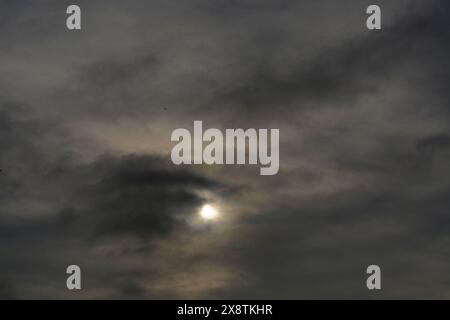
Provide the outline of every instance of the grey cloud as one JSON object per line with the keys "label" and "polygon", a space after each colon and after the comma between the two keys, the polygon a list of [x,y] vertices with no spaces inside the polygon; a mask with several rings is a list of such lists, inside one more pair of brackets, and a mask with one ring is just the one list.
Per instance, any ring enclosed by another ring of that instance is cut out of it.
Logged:
{"label": "grey cloud", "polygon": [[15,290],[12,284],[9,280],[2,279],[1,281],[0,279],[0,299],[5,300],[11,300],[17,298],[14,291],[16,291]]}
{"label": "grey cloud", "polygon": [[[205,201],[197,192],[203,190],[222,192],[227,192],[225,187],[217,182],[182,169],[175,169],[167,166],[167,160],[152,156],[135,156],[131,155],[122,157],[105,156],[90,164],[49,168],[44,180],[32,184],[48,186],[46,192],[52,193],[54,189],[61,189],[65,191],[65,197],[60,200],[59,210],[53,213],[51,208],[43,216],[35,218],[23,231],[23,235],[28,234],[39,235],[42,229],[33,232],[33,228],[45,228],[47,233],[55,232],[58,234],[68,232],[95,238],[102,236],[121,236],[128,235],[145,238],[150,238],[167,234],[175,228],[183,226],[183,220],[177,220],[176,217],[191,214]],[[28,224],[21,224],[23,228]],[[26,194],[33,192],[29,190]]]}
{"label": "grey cloud", "polygon": [[[34,10],[15,2],[0,2],[23,20],[16,29],[12,18],[2,19],[1,55],[0,168],[0,266],[4,280],[0,281],[0,296],[16,298],[175,298],[373,298],[364,286],[366,265],[381,264],[385,286],[378,298],[447,298],[448,240],[449,144],[448,2],[383,1],[383,31],[371,33],[364,28],[364,2],[299,1],[196,1],[188,3],[90,1],[80,3],[86,9],[86,30],[68,35],[55,19],[60,9],[47,2],[34,3],[48,19],[33,20]],[[224,126],[254,126],[254,117],[261,128],[278,125],[282,138],[280,175],[268,178],[257,177],[242,167],[173,167],[168,156],[170,137],[155,129],[150,136],[143,127],[168,127],[198,119]],[[210,192],[222,201],[224,220],[216,225],[196,229],[187,221],[206,200],[202,191]],[[84,291],[80,296],[68,295],[63,287],[65,266],[78,262],[86,272]],[[105,123],[116,129],[118,140],[106,145],[86,128],[85,120],[104,137],[109,135]],[[120,149],[124,146],[144,146],[136,153]],[[160,142],[161,150],[141,152]],[[84,139],[93,145],[96,152],[84,147]],[[124,118],[131,123],[127,126],[118,126]],[[142,130],[139,140],[130,133]]]}
{"label": "grey cloud", "polygon": [[[305,108],[316,108],[322,106],[327,106],[331,103],[336,106],[349,106],[353,105],[366,94],[370,94],[378,90],[383,80],[394,76],[404,65],[406,55],[409,64],[419,67],[425,57],[420,53],[414,53],[415,49],[423,45],[430,45],[430,37],[433,38],[433,54],[448,50],[447,15],[440,13],[436,7],[425,14],[421,12],[415,12],[411,15],[397,17],[397,21],[386,27],[390,31],[376,34],[367,32],[350,39],[345,39],[336,44],[325,45],[318,54],[302,61],[291,64],[291,69],[283,74],[277,74],[277,65],[273,65],[269,55],[254,63],[255,67],[247,70],[248,74],[243,77],[245,81],[236,81],[234,87],[230,88],[207,104],[207,108],[214,105],[223,108],[231,105],[244,112],[257,112],[265,108],[275,109],[292,113]],[[430,21],[429,16],[434,16]]]}
{"label": "grey cloud", "polygon": [[164,165],[168,160],[149,157],[136,157],[130,156],[122,159],[103,158],[92,165],[87,174],[91,182],[80,186],[79,191],[72,203],[76,214],[77,203],[81,203],[80,219],[87,216],[89,220],[94,217],[93,225],[97,236],[130,234],[142,237],[152,237],[170,232],[177,224],[176,215],[183,215],[190,214],[204,202],[201,197],[195,194],[196,190],[206,189],[213,190],[221,186],[217,183],[184,170],[167,169]]}
{"label": "grey cloud", "polygon": [[441,134],[437,134],[420,139],[417,143],[417,147],[420,151],[424,152],[433,153],[437,152],[444,151],[450,147],[450,135],[442,133]]}

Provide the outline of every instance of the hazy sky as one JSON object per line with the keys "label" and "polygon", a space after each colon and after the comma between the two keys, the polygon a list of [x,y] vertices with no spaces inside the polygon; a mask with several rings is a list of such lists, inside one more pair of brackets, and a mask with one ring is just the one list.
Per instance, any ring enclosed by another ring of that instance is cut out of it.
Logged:
{"label": "hazy sky", "polygon": [[[450,298],[450,108],[450,52],[449,1],[375,1],[382,8],[382,31],[367,31],[365,10],[373,1],[292,0],[90,1],[0,0],[0,235],[0,298],[251,298],[255,299],[348,298]],[[259,166],[174,166],[170,159],[172,130],[182,127],[192,129],[194,120],[202,120],[205,128],[280,128],[280,172],[274,176],[259,176]],[[382,269],[382,291],[374,292],[366,289],[366,266],[377,263]],[[82,31],[66,30],[66,6],[75,3],[82,8]],[[66,266],[73,264],[82,267],[82,291],[66,290]],[[220,210],[220,220],[204,223],[197,214],[205,203],[212,203]]]}

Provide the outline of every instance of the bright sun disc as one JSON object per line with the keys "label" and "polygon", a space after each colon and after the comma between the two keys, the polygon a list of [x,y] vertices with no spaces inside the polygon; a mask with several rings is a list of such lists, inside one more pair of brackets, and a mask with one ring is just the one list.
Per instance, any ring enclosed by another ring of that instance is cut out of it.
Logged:
{"label": "bright sun disc", "polygon": [[201,217],[207,220],[215,219],[217,217],[218,213],[216,209],[212,206],[207,204],[203,206],[200,212]]}

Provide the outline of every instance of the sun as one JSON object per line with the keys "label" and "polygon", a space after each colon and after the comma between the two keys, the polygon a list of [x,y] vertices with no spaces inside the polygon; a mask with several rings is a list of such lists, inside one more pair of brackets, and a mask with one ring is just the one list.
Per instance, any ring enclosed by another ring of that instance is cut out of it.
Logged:
{"label": "sun", "polygon": [[206,204],[201,208],[200,215],[203,219],[208,220],[212,220],[216,219],[218,215],[218,212],[212,205]]}

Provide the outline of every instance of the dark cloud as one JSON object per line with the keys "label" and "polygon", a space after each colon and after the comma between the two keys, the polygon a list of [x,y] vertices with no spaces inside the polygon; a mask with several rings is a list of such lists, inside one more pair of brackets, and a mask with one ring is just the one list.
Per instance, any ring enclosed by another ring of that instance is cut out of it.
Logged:
{"label": "dark cloud", "polygon": [[[385,27],[390,32],[371,33],[367,32],[351,39],[345,39],[335,44],[331,43],[324,46],[318,54],[308,59],[301,58],[290,64],[289,70],[283,73],[278,72],[279,65],[274,65],[270,54],[262,56],[254,62],[240,76],[244,81],[235,81],[233,85],[207,104],[206,108],[213,106],[220,108],[235,106],[239,112],[257,113],[264,109],[292,112],[303,108],[314,108],[333,105],[334,107],[343,106],[348,107],[361,102],[365,94],[373,94],[383,84],[383,80],[393,77],[407,64],[417,66],[429,59],[421,52],[417,52],[422,46],[432,47],[433,51],[427,52],[433,56],[448,51],[448,30],[446,26],[449,14],[443,13],[437,6],[424,12],[415,12],[406,16],[399,16],[392,24]],[[427,86],[426,90],[435,89]]]}
{"label": "dark cloud", "polygon": [[[55,213],[51,205],[43,216],[33,219],[31,224],[22,224],[21,228],[25,228],[24,233],[33,233],[33,227],[44,228],[47,232],[84,234],[89,237],[120,236],[130,235],[142,238],[150,238],[167,234],[175,228],[183,226],[183,216],[190,215],[200,207],[205,200],[198,193],[203,190],[222,192],[227,192],[225,187],[217,182],[182,169],[167,167],[168,160],[153,156],[138,156],[130,155],[121,157],[111,156],[104,156],[92,163],[74,166],[67,165],[63,167],[51,168],[44,176],[44,181],[35,182],[31,185],[46,183],[47,193],[57,189],[65,190],[64,197],[60,199],[60,203]],[[6,228],[3,234],[7,235]],[[35,230],[39,233],[43,230]]]}
{"label": "dark cloud", "polygon": [[[205,191],[220,194],[228,194],[231,190],[223,184],[182,167],[173,166],[168,159],[158,155],[103,155],[90,162],[81,162],[79,158],[59,147],[52,155],[44,154],[46,146],[44,142],[49,131],[17,110],[13,111],[3,108],[1,120],[3,153],[0,159],[3,169],[1,179],[0,230],[2,261],[2,272],[11,277],[1,283],[1,296],[7,298],[33,298],[35,294],[50,298],[53,291],[37,293],[28,287],[27,279],[33,279],[32,284],[44,282],[51,286],[56,281],[65,281],[59,274],[68,264],[74,263],[69,256],[81,264],[89,264],[89,255],[93,247],[112,246],[114,252],[105,254],[99,261],[107,261],[114,258],[149,254],[152,250],[152,241],[160,241],[175,232],[189,232],[187,225],[190,219],[207,199],[201,193]],[[105,278],[95,272],[98,278],[91,281],[95,284],[100,280],[110,283],[111,289],[110,298],[146,297],[150,293],[136,284],[149,274],[129,270],[125,275],[121,272],[118,277],[115,272]],[[23,261],[34,261],[31,270]],[[15,296],[15,283],[22,288]],[[61,256],[66,263],[58,262]]]}
{"label": "dark cloud", "polygon": [[0,299],[5,300],[11,300],[16,298],[16,296],[14,292],[14,288],[11,282],[8,280],[2,279],[4,280],[0,280]]}
{"label": "dark cloud", "polygon": [[[1,34],[5,39],[0,46],[0,269],[0,297],[5,298],[381,298],[448,298],[448,285],[446,249],[449,243],[449,132],[448,3],[444,1],[381,1],[383,29],[372,33],[365,28],[365,3],[358,1],[209,1],[200,0],[176,5],[162,1],[123,3],[107,1],[83,2],[84,31],[72,34],[64,30],[64,6],[50,2],[27,2],[27,6],[10,1],[1,1]],[[280,127],[281,137],[280,174],[263,178],[244,166],[172,166],[170,159],[170,131],[191,124],[193,120],[203,120],[218,127]],[[365,288],[365,268],[370,264],[380,264],[383,274],[383,291],[375,296]],[[64,287],[67,265],[79,264],[83,271],[83,292],[71,294]],[[206,224],[198,222],[197,211],[206,201],[216,201],[222,215],[219,223]]]}
{"label": "dark cloud", "polygon": [[433,153],[447,150],[450,146],[450,135],[446,134],[437,134],[430,136],[420,139],[417,144],[417,147],[420,151],[428,153]]}
{"label": "dark cloud", "polygon": [[[141,237],[152,237],[169,233],[177,224],[176,216],[189,215],[205,201],[194,192],[204,189],[211,190],[219,188],[219,184],[211,180],[198,176],[183,169],[176,170],[167,168],[168,160],[147,156],[128,156],[121,159],[106,157],[98,160],[90,166],[84,174],[89,180],[83,182],[77,189],[75,198],[71,200],[72,206],[63,211],[63,218],[76,220],[86,217],[95,230],[96,236],[121,235],[135,235]],[[77,204],[81,204],[79,210]]]}

